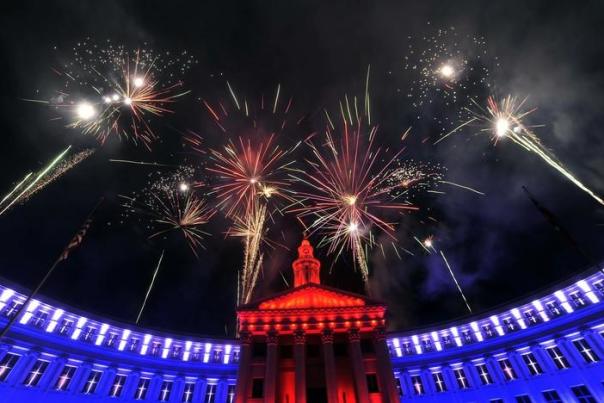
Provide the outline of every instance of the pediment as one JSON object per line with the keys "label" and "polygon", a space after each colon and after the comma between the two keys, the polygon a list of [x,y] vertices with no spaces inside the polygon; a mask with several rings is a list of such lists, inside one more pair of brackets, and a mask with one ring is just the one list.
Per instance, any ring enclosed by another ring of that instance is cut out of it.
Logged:
{"label": "pediment", "polygon": [[329,308],[365,306],[366,302],[362,297],[336,291],[319,286],[312,285],[299,288],[272,298],[269,298],[259,303],[258,308],[261,310],[301,309],[306,308]]}

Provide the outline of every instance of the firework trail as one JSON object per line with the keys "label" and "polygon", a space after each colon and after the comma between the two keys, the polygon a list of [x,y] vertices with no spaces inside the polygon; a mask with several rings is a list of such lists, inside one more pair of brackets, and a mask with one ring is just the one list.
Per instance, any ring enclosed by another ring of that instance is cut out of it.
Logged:
{"label": "firework trail", "polygon": [[[465,305],[469,312],[472,313],[472,310],[460,284],[447,259],[443,251],[441,250],[438,252],[442,259]],[[421,247],[429,254],[437,252],[434,243],[434,237],[431,235],[426,238],[423,241],[414,236],[414,238]]]}
{"label": "firework trail", "polygon": [[479,124],[481,133],[490,133],[495,144],[506,139],[510,139],[525,150],[534,153],[563,176],[602,205],[604,205],[604,200],[578,179],[557,160],[543,145],[530,126],[524,124],[523,119],[536,109],[525,109],[526,98],[521,100],[512,96],[508,96],[497,102],[491,95],[487,100],[487,105],[485,109],[473,100],[475,109],[469,109],[473,117],[443,137],[439,141],[443,140],[464,127],[474,123]]}
{"label": "firework trail", "polygon": [[160,53],[147,46],[134,50],[110,43],[100,45],[88,38],[75,46],[70,61],[53,70],[60,78],[65,80],[63,88],[48,101],[44,101],[60,112],[67,111],[69,123],[68,127],[80,129],[84,133],[95,137],[102,146],[111,136],[127,139],[135,144],[142,144],[148,149],[157,136],[152,127],[153,120],[173,112],[169,106],[190,91],[182,89],[183,83],[180,78],[197,61],[185,52],[174,54],[167,52]]}
{"label": "firework trail", "polygon": [[121,195],[126,216],[133,214],[148,220],[147,227],[150,232],[149,239],[161,236],[169,232],[180,232],[196,257],[198,249],[203,247],[202,239],[209,234],[203,229],[216,212],[210,207],[206,200],[193,189],[191,178],[195,172],[190,168],[184,167],[172,175],[159,177],[141,192],[130,196]]}
{"label": "firework trail", "polygon": [[470,314],[471,312],[472,314],[472,310],[464,293],[453,271],[442,250],[441,249],[440,254],[451,276],[454,281],[457,288]]}
{"label": "firework trail", "polygon": [[70,157],[66,157],[72,147],[69,146],[57,156],[37,174],[29,173],[8,194],[4,196],[0,202],[0,215],[4,214],[8,210],[17,203],[24,203],[31,197],[48,185],[55,181],[61,176],[87,158],[93,154],[94,150],[88,149],[79,152]]}
{"label": "firework trail", "polygon": [[[282,215],[286,205],[296,204],[296,192],[292,189],[293,151],[299,146],[300,141],[290,147],[281,146],[283,132],[290,126],[292,98],[283,104],[281,98],[282,94],[280,84],[275,91],[274,96],[271,100],[260,99],[259,105],[249,102],[247,98],[239,96],[227,81],[228,93],[231,105],[220,102],[216,105],[212,105],[204,99],[203,104],[209,115],[221,132],[228,136],[223,146],[210,148],[208,153],[210,161],[207,171],[213,174],[215,181],[211,192],[218,201],[217,206],[233,224],[226,235],[241,238],[244,246],[243,263],[239,271],[238,292],[238,305],[250,302],[264,259],[264,254],[261,250],[262,244],[275,245],[268,238],[270,223],[275,223],[277,219],[275,213]],[[185,138],[196,150],[206,152],[201,146],[201,140],[197,134]],[[298,119],[292,127],[296,127],[300,123]]]}
{"label": "firework trail", "polygon": [[21,202],[24,203],[32,196],[56,180],[61,176],[95,153],[95,149],[86,149],[66,158],[58,164],[34,186],[21,196]]}
{"label": "firework trail", "polygon": [[147,290],[142,304],[137,316],[135,323],[138,325],[142,316],[143,312],[145,308],[150,294],[152,290],[159,270],[162,262],[163,260],[165,250],[162,250],[162,252],[159,259],[153,274],[151,281]]}

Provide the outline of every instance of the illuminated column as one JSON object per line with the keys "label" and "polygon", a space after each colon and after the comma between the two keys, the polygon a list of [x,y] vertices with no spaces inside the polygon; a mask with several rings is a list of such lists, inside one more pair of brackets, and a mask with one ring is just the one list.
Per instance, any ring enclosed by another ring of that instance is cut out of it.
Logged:
{"label": "illuminated column", "polygon": [[[205,394],[205,390],[207,383],[206,379],[198,378],[195,384],[192,401],[195,402],[200,402],[204,400]],[[243,392],[241,396],[243,400],[244,395]]]}
{"label": "illuminated column", "polygon": [[294,335],[294,349],[295,371],[295,389],[296,403],[306,403],[306,371],[305,348],[306,337],[303,331],[297,331]]}
{"label": "illuminated column", "polygon": [[268,332],[266,337],[267,347],[265,370],[264,391],[264,401],[267,403],[275,403],[276,393],[277,362],[278,356],[277,358],[278,334],[274,331]]}
{"label": "illuminated column", "polygon": [[338,393],[336,367],[333,346],[333,334],[331,330],[325,330],[321,336],[324,360],[327,391],[328,403],[338,403]]}
{"label": "illuminated column", "polygon": [[14,368],[9,375],[8,380],[8,385],[14,385],[24,380],[31,369],[35,363],[38,357],[38,353],[34,352],[30,352],[24,355],[17,363]]}
{"label": "illuminated column", "polygon": [[505,379],[503,377],[499,364],[493,357],[489,356],[485,357],[485,362],[488,368],[494,383],[503,384],[505,383]]}
{"label": "illuminated column", "polygon": [[380,385],[382,389],[381,394],[382,394],[384,403],[399,403],[399,398],[394,379],[393,369],[391,364],[389,352],[385,336],[385,330],[383,327],[375,328],[374,335],[374,347],[376,355],[377,373]]}
{"label": "illuminated column", "polygon": [[590,329],[582,331],[582,335],[592,347],[593,349],[599,357],[604,357],[604,347],[603,343],[604,339],[600,336]]}
{"label": "illuminated column", "polygon": [[508,356],[514,370],[518,376],[522,379],[527,379],[531,376],[527,366],[524,363],[522,357],[515,351],[509,351]]}
{"label": "illuminated column", "polygon": [[91,363],[85,363],[80,366],[76,372],[74,377],[72,381],[74,387],[71,392],[75,394],[80,392],[84,386],[87,379],[91,371],[92,367]]}
{"label": "illuminated column", "polygon": [[240,346],[239,363],[236,387],[235,398],[235,403],[244,403],[247,399],[247,383],[249,376],[249,372],[251,365],[251,355],[252,339],[250,333],[245,331],[240,333]]}
{"label": "illuminated column", "polygon": [[181,402],[184,389],[184,380],[182,376],[178,376],[174,381],[170,398],[171,403],[172,402]]}
{"label": "illuminated column", "polygon": [[578,351],[576,349],[566,338],[562,337],[563,338],[556,339],[556,344],[562,352],[567,358],[571,366],[583,367],[585,362]]}
{"label": "illuminated column", "polygon": [[552,373],[556,371],[555,365],[550,358],[548,354],[541,345],[537,344],[531,346],[531,350],[542,368],[546,373]]}
{"label": "illuminated column", "polygon": [[66,358],[62,357],[58,357],[50,363],[48,368],[45,372],[38,386],[42,389],[47,390],[52,389],[59,374],[66,362]]}
{"label": "illuminated column", "polygon": [[114,378],[118,371],[114,368],[109,368],[104,371],[98,386],[97,388],[99,395],[104,396],[109,394]]}
{"label": "illuminated column", "polygon": [[[222,403],[223,402],[227,402],[228,396],[227,397],[228,389],[228,382],[226,379],[222,379],[217,383],[216,400],[214,401]],[[178,400],[179,403],[182,400]]]}
{"label": "illuminated column", "polygon": [[357,398],[357,403],[369,403],[368,389],[366,375],[364,367],[362,353],[360,345],[360,335],[358,329],[350,329],[348,334],[349,346],[349,355],[352,367],[354,381]]}
{"label": "illuminated column", "polygon": [[149,387],[147,395],[147,399],[154,400],[156,400],[159,395],[162,384],[163,379],[161,375],[157,374],[154,374],[151,379],[149,383]]}
{"label": "illuminated column", "polygon": [[126,396],[131,397],[133,396],[137,388],[140,377],[140,373],[136,371],[129,373],[128,375],[125,382],[124,387],[122,394],[122,396]]}

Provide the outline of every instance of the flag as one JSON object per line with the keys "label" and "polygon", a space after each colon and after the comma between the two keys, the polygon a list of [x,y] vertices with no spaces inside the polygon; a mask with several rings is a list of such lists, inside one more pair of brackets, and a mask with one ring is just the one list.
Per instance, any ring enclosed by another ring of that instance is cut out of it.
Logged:
{"label": "flag", "polygon": [[70,253],[79,246],[82,242],[92,222],[92,217],[88,217],[80,229],[70,241],[59,257],[58,261],[62,261],[67,259]]}

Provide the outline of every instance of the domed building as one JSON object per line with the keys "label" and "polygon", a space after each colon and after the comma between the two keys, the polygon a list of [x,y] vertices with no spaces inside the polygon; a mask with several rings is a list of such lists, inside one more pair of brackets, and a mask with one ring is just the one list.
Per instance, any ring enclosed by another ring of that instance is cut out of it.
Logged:
{"label": "domed building", "polygon": [[[30,300],[0,344],[0,403],[39,402],[181,402],[185,403],[282,402],[376,403],[405,401],[414,402],[604,402],[604,273],[603,269],[594,269],[545,293],[530,296],[517,303],[455,322],[438,324],[426,329],[386,332],[386,305],[369,298],[322,285],[320,281],[320,262],[314,258],[312,246],[305,239],[300,246],[298,259],[293,262],[294,288],[238,308],[239,339],[206,338],[160,332],[93,316],[45,298]],[[27,292],[5,282],[0,287],[0,326],[4,327],[27,299]]]}

